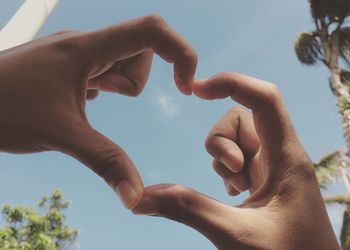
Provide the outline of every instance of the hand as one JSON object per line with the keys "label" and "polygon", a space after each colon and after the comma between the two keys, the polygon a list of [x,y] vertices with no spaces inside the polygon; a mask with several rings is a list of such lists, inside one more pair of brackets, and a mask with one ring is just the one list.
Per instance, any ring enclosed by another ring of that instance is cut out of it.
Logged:
{"label": "hand", "polygon": [[185,224],[197,230],[213,242],[218,249],[226,250],[237,249],[296,249],[300,250],[327,249],[339,249],[338,245],[330,224],[320,192],[311,161],[299,141],[283,104],[279,93],[274,85],[248,77],[231,73],[225,73],[206,80],[195,83],[193,87],[195,93],[198,97],[209,100],[230,97],[252,111],[249,112],[242,108],[235,108],[228,112],[215,126],[209,134],[206,143],[207,150],[214,158],[213,165],[215,170],[223,179],[229,194],[234,196],[248,189],[251,195],[243,203],[235,207],[228,206],[187,188],[175,185],[159,185],[146,188],[143,199],[133,211],[137,214],[145,214],[165,217]]}
{"label": "hand", "polygon": [[137,96],[143,90],[151,68],[153,51],[158,54],[166,61],[174,64],[175,81],[181,92],[189,96],[198,58],[193,48],[164,22],[160,16],[152,15],[93,32],[61,32],[0,53],[0,150],[12,153],[30,153],[51,150],[57,150],[74,157],[100,175],[119,195],[127,208],[133,208],[144,194],[142,181],[133,163],[121,148],[93,129],[88,122],[85,112],[85,101],[96,97],[100,90],[114,92],[130,96]]}

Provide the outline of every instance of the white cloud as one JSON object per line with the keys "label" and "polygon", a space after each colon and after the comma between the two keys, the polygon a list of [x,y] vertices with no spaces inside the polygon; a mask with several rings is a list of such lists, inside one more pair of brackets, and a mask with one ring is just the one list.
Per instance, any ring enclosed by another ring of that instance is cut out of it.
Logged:
{"label": "white cloud", "polygon": [[174,101],[173,97],[162,92],[158,89],[157,88],[154,95],[153,95],[151,100],[153,104],[159,108],[163,116],[167,118],[171,118],[175,117],[178,113],[179,112],[179,108],[178,104]]}

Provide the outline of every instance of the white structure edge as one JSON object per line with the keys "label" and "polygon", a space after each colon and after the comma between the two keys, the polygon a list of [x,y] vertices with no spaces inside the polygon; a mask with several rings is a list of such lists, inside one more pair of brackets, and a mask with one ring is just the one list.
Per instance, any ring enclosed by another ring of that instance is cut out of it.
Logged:
{"label": "white structure edge", "polygon": [[19,45],[32,40],[43,25],[56,6],[60,0],[26,0],[6,25],[2,29],[0,32],[0,51]]}

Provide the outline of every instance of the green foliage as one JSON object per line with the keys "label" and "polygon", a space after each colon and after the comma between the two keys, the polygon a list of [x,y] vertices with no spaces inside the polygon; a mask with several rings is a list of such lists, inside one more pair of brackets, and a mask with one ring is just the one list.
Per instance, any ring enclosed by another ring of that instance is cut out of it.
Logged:
{"label": "green foliage", "polygon": [[317,63],[320,59],[322,56],[321,46],[314,33],[302,32],[298,34],[297,39],[295,43],[295,51],[297,55],[299,60],[303,63],[307,65],[312,65]]}
{"label": "green foliage", "polygon": [[341,98],[340,101],[339,105],[340,109],[340,112],[344,113],[345,112],[350,109],[350,102],[349,98],[345,97],[343,98]]}
{"label": "green foliage", "polygon": [[346,18],[350,16],[350,0],[309,0],[311,12],[315,22],[316,27],[315,31],[299,33],[295,43],[295,49],[298,59],[304,64],[309,65],[313,65],[319,62],[323,62],[329,67],[331,67],[329,54],[332,46],[336,45],[337,51],[339,50],[338,56],[344,60],[349,66],[350,62],[350,28],[346,27]]}
{"label": "green foliage", "polygon": [[338,176],[339,171],[339,167],[343,164],[342,159],[341,152],[337,151],[324,157],[318,162],[314,164],[315,169],[317,178],[319,185],[321,188],[326,189],[328,184],[334,182]]}
{"label": "green foliage", "polygon": [[324,198],[325,203],[328,204],[336,204],[350,206],[350,196],[346,195],[335,195],[337,196],[333,196]]}
{"label": "green foliage", "polygon": [[20,206],[12,207],[8,205],[3,205],[2,212],[4,218],[5,224],[4,228],[0,229],[0,250],[57,250],[68,249],[73,244],[77,237],[79,231],[71,229],[65,225],[65,217],[62,211],[68,208],[69,203],[64,200],[63,194],[59,191],[54,191],[50,197],[43,197],[37,206],[44,212],[40,213],[35,211],[30,207],[26,207]]}
{"label": "green foliage", "polygon": [[343,127],[346,128],[350,128],[350,98],[348,97],[340,97],[338,101],[339,109],[339,113],[341,114],[343,121]]}

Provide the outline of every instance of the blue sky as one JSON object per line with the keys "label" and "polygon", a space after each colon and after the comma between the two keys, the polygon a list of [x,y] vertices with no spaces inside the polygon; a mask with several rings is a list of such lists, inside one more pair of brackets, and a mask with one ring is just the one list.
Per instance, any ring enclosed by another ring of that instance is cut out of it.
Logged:
{"label": "blue sky", "polygon": [[[344,147],[341,128],[335,104],[328,85],[328,72],[322,67],[305,67],[298,62],[294,53],[294,42],[297,32],[313,29],[306,0],[267,0],[263,1],[249,0],[223,0],[219,1],[199,0],[179,0],[175,1],[153,0],[146,1],[128,0],[74,0],[62,0],[41,31],[39,37],[61,30],[92,30],[151,13],[159,13],[196,48],[199,58],[197,77],[202,78],[227,70],[247,74],[273,82],[279,86],[300,138],[314,161],[326,153]],[[147,87],[141,96],[136,99],[110,94],[103,94],[95,101],[88,104],[87,111],[90,122],[94,127],[119,144],[129,153],[142,175],[146,185],[161,183],[177,183],[193,188],[229,204],[236,204],[243,200],[244,196],[233,199],[227,196],[222,182],[212,171],[210,158],[205,151],[203,143],[208,132],[215,122],[235,104],[229,100],[206,102],[194,97],[183,96],[177,91],[172,78],[172,67],[156,57]],[[215,249],[206,239],[191,229],[173,222],[157,218],[138,217],[123,208],[113,191],[98,177],[78,162],[62,154],[49,152],[39,154],[18,156],[0,153],[1,170],[0,179],[0,203],[21,204],[33,204],[42,196],[50,193],[58,187],[73,204],[67,213],[69,226],[80,229],[79,245],[81,249],[120,249],[127,250],[142,249]],[[5,0],[0,3],[0,26],[4,25],[14,13],[22,1],[18,0]],[[328,210],[338,235],[342,216],[342,209],[334,205]],[[344,191],[338,187],[334,187],[329,193]]]}

